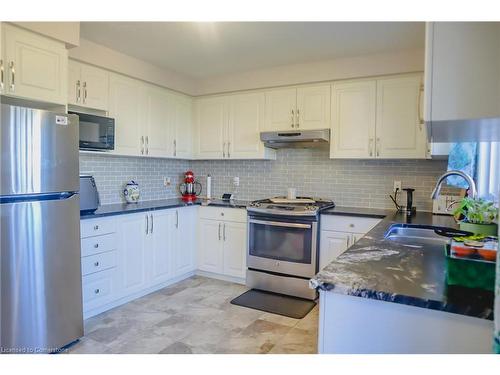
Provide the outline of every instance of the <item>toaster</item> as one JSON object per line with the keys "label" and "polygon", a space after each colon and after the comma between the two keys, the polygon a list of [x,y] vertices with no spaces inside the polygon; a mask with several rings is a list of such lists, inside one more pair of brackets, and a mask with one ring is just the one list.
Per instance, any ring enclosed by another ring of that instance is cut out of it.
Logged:
{"label": "toaster", "polygon": [[99,207],[100,203],[99,196],[94,178],[90,175],[80,175],[80,212],[94,212]]}

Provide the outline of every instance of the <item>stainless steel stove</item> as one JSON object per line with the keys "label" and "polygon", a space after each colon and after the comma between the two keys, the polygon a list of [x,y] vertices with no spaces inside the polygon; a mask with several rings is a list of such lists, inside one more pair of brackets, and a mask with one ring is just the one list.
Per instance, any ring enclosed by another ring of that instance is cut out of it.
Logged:
{"label": "stainless steel stove", "polygon": [[252,202],[246,210],[250,212],[264,214],[288,216],[317,216],[320,211],[336,206],[333,201],[306,197],[301,197],[291,200],[284,197],[277,197],[275,198],[265,199]]}
{"label": "stainless steel stove", "polygon": [[326,200],[303,197],[291,200],[281,197],[253,201],[247,208],[248,216],[247,287],[310,299],[316,299],[316,292],[309,288],[309,280],[318,272],[319,256],[318,258],[319,238],[318,222],[320,212],[328,208],[334,207],[334,202]]}

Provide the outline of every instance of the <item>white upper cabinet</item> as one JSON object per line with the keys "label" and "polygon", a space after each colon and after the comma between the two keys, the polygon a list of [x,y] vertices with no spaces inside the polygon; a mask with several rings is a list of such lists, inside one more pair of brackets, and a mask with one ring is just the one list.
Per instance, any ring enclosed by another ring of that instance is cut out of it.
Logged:
{"label": "white upper cabinet", "polygon": [[173,157],[183,159],[192,157],[193,136],[192,125],[192,115],[193,107],[191,98],[178,95],[171,95],[169,107],[170,109],[170,123],[172,127],[171,133],[173,138],[170,139],[170,143]]}
{"label": "white upper cabinet", "polygon": [[331,158],[381,158],[385,159],[396,158],[402,158],[423,159],[427,157],[427,140],[421,112],[423,91],[422,82],[422,75],[418,73],[370,80],[359,80],[334,83],[332,87],[332,109]]}
{"label": "white upper cabinet", "polygon": [[332,127],[330,137],[330,158],[370,158],[374,156],[375,129],[376,117],[376,82],[373,80],[360,80],[334,83],[332,87]]}
{"label": "white upper cabinet", "polygon": [[144,85],[142,95],[141,117],[142,119],[139,125],[142,127],[141,136],[141,154],[146,156],[161,157],[167,157],[172,155],[173,146],[171,142],[173,129],[169,124],[170,106],[170,97],[166,91],[158,87],[151,85]]}
{"label": "white upper cabinet", "polygon": [[500,116],[500,24],[485,22],[436,22],[427,24],[426,30],[425,103],[425,121],[429,122],[468,119],[474,119]]}
{"label": "white upper cabinet", "polygon": [[275,158],[275,152],[265,147],[260,140],[260,134],[264,118],[264,93],[248,93],[199,99],[196,103],[197,158],[202,159],[264,159]]}
{"label": "white upper cabinet", "polygon": [[288,88],[284,89],[279,89],[265,92],[265,120],[264,131],[292,130],[295,128],[296,118],[296,88]]}
{"label": "white upper cabinet", "polygon": [[297,90],[297,103],[295,129],[296,128],[300,130],[309,129],[325,129],[330,128],[330,110],[331,106],[330,99],[330,85],[322,85],[320,86],[315,86],[299,87]]}
{"label": "white upper cabinet", "polygon": [[264,93],[252,93],[235,95],[229,97],[229,120],[226,137],[226,157],[231,158],[242,159],[256,157],[264,149],[264,145],[260,140],[260,130],[262,126],[264,117]]}
{"label": "white upper cabinet", "polygon": [[227,125],[227,102],[225,97],[212,97],[199,99],[196,103],[197,139],[197,156],[200,158],[217,159],[225,157],[226,154],[224,138]]}
{"label": "white upper cabinet", "polygon": [[109,77],[109,73],[105,70],[71,60],[69,60],[68,67],[68,104],[89,108],[107,111],[108,109]]}
{"label": "white upper cabinet", "polygon": [[1,59],[3,63],[0,67],[0,76],[3,71],[3,94],[36,101],[66,105],[67,101],[67,51],[64,44],[43,36],[6,24],[2,22],[2,52]]}
{"label": "white upper cabinet", "polygon": [[141,82],[116,74],[111,73],[110,78],[109,89],[110,93],[109,98],[109,116],[115,119],[115,149],[113,153],[124,155],[144,155],[145,149],[145,141],[141,125],[141,118],[142,86]]}
{"label": "white upper cabinet", "polygon": [[265,119],[264,130],[270,131],[312,129],[324,129],[330,127],[330,85],[314,85],[295,88],[289,88],[272,90],[265,93]]}
{"label": "white upper cabinet", "polygon": [[426,158],[427,146],[425,128],[421,114],[421,100],[423,92],[422,77],[419,73],[411,76],[390,78],[377,80],[376,141],[376,156],[382,158]]}
{"label": "white upper cabinet", "polygon": [[4,49],[5,45],[3,37],[3,26],[1,22],[0,23],[0,94],[4,94],[4,92],[6,85],[6,63],[4,59],[5,55],[5,53]]}

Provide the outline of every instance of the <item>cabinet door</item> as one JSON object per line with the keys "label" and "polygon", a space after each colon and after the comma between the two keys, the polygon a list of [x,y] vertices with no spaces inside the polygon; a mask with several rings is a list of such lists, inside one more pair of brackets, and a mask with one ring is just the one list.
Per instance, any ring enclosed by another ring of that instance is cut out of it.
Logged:
{"label": "cabinet door", "polygon": [[68,60],[68,82],[67,86],[68,90],[68,104],[78,105],[81,106],[82,104],[82,94],[81,71],[81,64],[72,60]]}
{"label": "cabinet door", "polygon": [[4,31],[6,72],[6,94],[18,97],[52,103],[67,104],[67,51],[64,44],[53,40],[10,25],[3,25]]}
{"label": "cabinet door", "polygon": [[146,252],[146,234],[148,213],[140,213],[136,214],[131,214],[123,215],[118,218],[118,233],[120,240],[120,244],[119,248],[121,252],[120,257],[121,262],[120,265],[122,278],[121,282],[124,295],[126,295],[137,292],[143,289],[147,286],[146,267],[147,269]]}
{"label": "cabinet door", "polygon": [[5,58],[5,46],[3,29],[3,25],[0,21],[0,94],[3,94],[6,86],[6,68],[7,64]]}
{"label": "cabinet door", "polygon": [[244,278],[246,274],[246,264],[247,242],[247,226],[245,223],[225,222],[223,224],[223,238],[224,248],[223,252],[224,256],[224,262],[223,271],[225,275],[236,277]]}
{"label": "cabinet door", "polygon": [[85,107],[102,110],[108,110],[109,77],[109,73],[105,70],[101,69],[85,64],[81,64],[81,70],[82,98],[81,102]]}
{"label": "cabinet door", "polygon": [[115,148],[114,153],[125,155],[139,155],[144,154],[144,134],[142,133],[140,108],[141,98],[141,86],[140,82],[126,77],[115,74],[110,74],[109,114],[115,119]]}
{"label": "cabinet door", "polygon": [[155,285],[166,281],[173,277],[174,265],[173,267],[174,257],[174,251],[176,231],[174,225],[175,210],[158,210],[160,211],[149,212],[149,224],[148,245],[146,250],[148,259],[149,281],[150,285]]}
{"label": "cabinet door", "polygon": [[176,227],[175,247],[175,270],[174,272],[175,276],[183,275],[196,269],[197,221],[197,208],[183,208],[175,210],[174,226]]}
{"label": "cabinet door", "polygon": [[169,121],[170,111],[170,98],[166,90],[148,85],[143,88],[142,123],[144,130],[140,137],[144,137],[144,155],[159,157],[171,156],[173,146],[170,141],[173,137],[173,130],[171,122]]}
{"label": "cabinet door", "polygon": [[364,81],[355,81],[335,83],[332,88],[332,127],[330,148],[330,158],[374,158],[375,127],[376,117],[376,81]]}
{"label": "cabinet door", "polygon": [[220,221],[201,219],[200,220],[199,234],[200,232],[199,241],[198,269],[219,274],[223,273],[223,250],[222,231],[223,223]]}
{"label": "cabinet door", "polygon": [[175,134],[173,141],[173,156],[177,158],[190,158],[192,154],[192,101],[190,98],[177,96],[172,96],[171,104],[173,118],[172,119]]}
{"label": "cabinet door", "polygon": [[382,158],[426,158],[426,136],[423,121],[420,121],[420,109],[422,78],[421,74],[390,78],[377,80],[377,105],[376,128],[376,156]]}
{"label": "cabinet door", "polygon": [[227,124],[227,113],[226,97],[200,99],[197,103],[197,118],[198,148],[197,152],[199,157],[204,158],[212,158],[219,159],[224,157],[225,153],[225,143],[224,137]]}
{"label": "cabinet door", "polygon": [[330,93],[331,88],[330,85],[318,86],[302,87],[297,89],[297,99],[296,128],[301,129],[330,129],[330,110],[331,106]]}
{"label": "cabinet door", "polygon": [[350,244],[352,235],[349,233],[333,231],[328,231],[322,230],[320,234],[320,250],[319,269],[321,270],[340,255],[345,252]]}
{"label": "cabinet door", "polygon": [[229,122],[227,138],[228,146],[228,157],[239,159],[259,157],[263,149],[263,145],[260,139],[260,131],[262,127],[264,118],[264,109],[265,97],[263,93],[252,93],[250,94],[242,94],[234,95],[229,98]]}
{"label": "cabinet door", "polygon": [[287,130],[292,130],[295,128],[296,120],[296,103],[297,91],[294,87],[290,89],[282,89],[265,92],[265,119],[264,130],[268,131]]}

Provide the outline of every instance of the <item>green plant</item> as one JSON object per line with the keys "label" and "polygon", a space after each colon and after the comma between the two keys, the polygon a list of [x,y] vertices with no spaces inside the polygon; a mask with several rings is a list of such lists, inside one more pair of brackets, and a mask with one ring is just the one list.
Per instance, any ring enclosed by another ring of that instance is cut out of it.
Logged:
{"label": "green plant", "polygon": [[456,218],[460,217],[462,214],[464,217],[463,221],[476,224],[490,224],[497,219],[498,215],[498,209],[493,202],[480,198],[475,199],[467,197],[464,197],[459,203],[459,205],[453,213]]}

